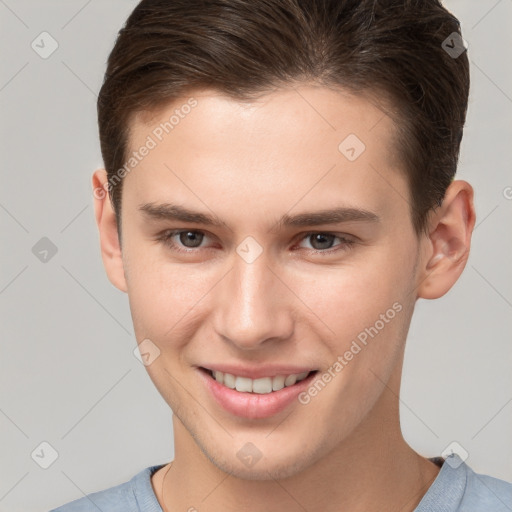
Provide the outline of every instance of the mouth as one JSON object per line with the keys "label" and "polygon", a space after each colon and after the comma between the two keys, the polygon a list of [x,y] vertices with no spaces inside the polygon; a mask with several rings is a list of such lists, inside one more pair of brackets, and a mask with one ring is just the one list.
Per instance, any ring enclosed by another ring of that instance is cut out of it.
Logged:
{"label": "mouth", "polygon": [[202,367],[196,367],[209,395],[216,405],[220,405],[224,411],[238,417],[249,419],[258,419],[269,418],[291,407],[295,402],[295,407],[305,407],[297,399],[300,393],[305,391],[312,383],[319,370],[314,370],[293,374],[287,374],[270,376],[253,379]]}

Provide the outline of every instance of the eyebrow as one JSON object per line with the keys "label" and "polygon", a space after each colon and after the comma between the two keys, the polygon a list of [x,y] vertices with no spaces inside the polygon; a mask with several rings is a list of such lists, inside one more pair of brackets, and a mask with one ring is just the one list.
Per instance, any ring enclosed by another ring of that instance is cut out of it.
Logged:
{"label": "eyebrow", "polygon": [[[376,213],[362,209],[350,207],[340,207],[338,208],[328,209],[312,212],[306,212],[293,215],[284,214],[269,231],[274,232],[285,227],[304,227],[328,224],[334,224],[348,222],[370,222],[375,223],[380,222],[380,218]],[[227,226],[227,224],[214,214],[205,213],[194,211],[179,205],[168,203],[146,203],[139,205],[138,209],[149,219],[186,222],[207,225],[217,227]]]}

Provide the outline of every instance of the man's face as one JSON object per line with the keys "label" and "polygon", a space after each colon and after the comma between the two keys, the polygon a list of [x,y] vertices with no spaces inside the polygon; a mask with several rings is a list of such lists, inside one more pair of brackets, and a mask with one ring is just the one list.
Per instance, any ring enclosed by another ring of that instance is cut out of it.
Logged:
{"label": "man's face", "polygon": [[[136,119],[130,139],[130,152],[149,144],[149,152],[124,179],[122,207],[122,246],[124,271],[137,342],[147,339],[161,352],[146,369],[158,390],[199,447],[217,467],[244,478],[265,479],[292,475],[317,462],[369,420],[391,376],[399,373],[406,335],[416,296],[419,244],[411,224],[408,186],[391,155],[391,136],[395,130],[389,117],[367,101],[322,88],[305,86],[271,93],[257,102],[244,104],[208,90],[194,95],[195,106],[184,109],[188,96],[161,111],[148,125]],[[219,225],[169,218],[162,207],[172,205],[221,220]],[[317,371],[297,384],[267,393],[231,390],[228,386],[253,386],[260,391],[282,386],[283,375]],[[313,222],[315,213],[350,208],[336,221]],[[205,369],[217,368],[234,376],[217,385]],[[168,134],[157,129],[178,110]],[[236,377],[258,376],[259,383]]]}

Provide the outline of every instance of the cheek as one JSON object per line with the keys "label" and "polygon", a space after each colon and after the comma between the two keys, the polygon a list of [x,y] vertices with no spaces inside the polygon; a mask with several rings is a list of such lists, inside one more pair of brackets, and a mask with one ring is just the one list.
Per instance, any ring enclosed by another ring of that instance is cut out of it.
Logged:
{"label": "cheek", "polygon": [[137,339],[150,338],[159,344],[171,339],[183,339],[184,331],[201,309],[201,299],[205,297],[212,288],[212,280],[206,275],[204,269],[181,265],[164,262],[157,258],[150,259],[150,250],[145,255],[139,250],[131,254],[127,280],[129,300],[132,317]]}
{"label": "cheek", "polygon": [[373,389],[379,388],[380,384],[370,370],[384,379],[395,365],[406,336],[410,315],[408,311],[411,298],[408,294],[411,285],[410,278],[413,261],[405,261],[390,248],[378,247],[365,252],[365,257],[350,265],[315,274],[303,279],[297,293],[313,312],[308,314],[308,324],[316,326],[317,335],[327,347],[330,354],[330,364],[340,363],[339,375],[343,374],[345,390],[359,395],[364,390],[371,395]]}
{"label": "cheek", "polygon": [[327,266],[313,271],[287,275],[287,280],[294,283],[293,289],[307,307],[301,306],[306,312],[309,308],[318,318],[317,322],[325,322],[325,334],[329,337],[336,336],[346,339],[356,335],[367,327],[372,325],[397,301],[402,302],[404,293],[410,285],[408,281],[408,270],[405,265],[396,264],[396,255],[384,247],[366,248],[364,255],[336,268]]}

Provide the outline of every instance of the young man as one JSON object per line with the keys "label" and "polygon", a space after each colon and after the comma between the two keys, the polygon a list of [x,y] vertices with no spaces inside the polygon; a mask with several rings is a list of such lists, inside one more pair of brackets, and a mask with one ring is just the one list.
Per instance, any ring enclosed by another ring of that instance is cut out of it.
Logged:
{"label": "young man", "polygon": [[472,185],[454,178],[468,99],[469,67],[458,21],[436,1],[263,0],[143,1],[136,7],[116,41],[97,103],[104,168],[93,173],[95,208],[104,264],[111,283],[128,294],[138,345],[151,380],[173,411],[175,459],[167,465],[148,467],[123,484],[80,498],[56,511],[315,511],[504,511],[512,508],[512,484],[474,472],[457,456],[426,458],[415,452],[402,437],[399,419],[399,391],[406,338],[416,300],[440,298],[453,286],[466,266],[475,219]]}

